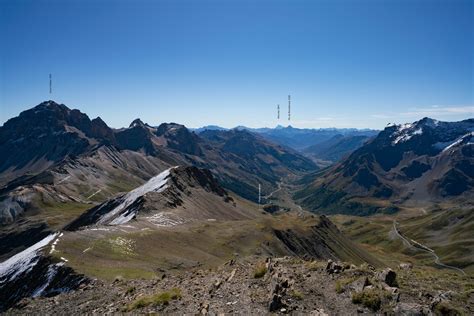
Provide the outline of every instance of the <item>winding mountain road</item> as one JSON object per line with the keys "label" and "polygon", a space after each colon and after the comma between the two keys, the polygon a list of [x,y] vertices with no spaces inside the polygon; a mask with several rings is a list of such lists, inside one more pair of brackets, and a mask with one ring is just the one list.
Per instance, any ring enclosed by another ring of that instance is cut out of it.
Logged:
{"label": "winding mountain road", "polygon": [[466,274],[462,269],[442,263],[440,260],[439,256],[436,254],[434,250],[414,240],[410,239],[410,240],[403,236],[399,231],[397,227],[397,223],[394,219],[393,224],[393,230],[398,237],[402,240],[405,245],[411,248],[418,250],[424,251],[430,254],[434,257],[434,263],[439,266],[446,268],[452,269],[460,272],[464,275],[467,275]]}

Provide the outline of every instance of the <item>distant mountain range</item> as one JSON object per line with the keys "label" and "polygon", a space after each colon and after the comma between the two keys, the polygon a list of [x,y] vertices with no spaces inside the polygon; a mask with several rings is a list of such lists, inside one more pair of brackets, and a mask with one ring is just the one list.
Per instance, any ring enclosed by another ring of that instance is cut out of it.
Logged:
{"label": "distant mountain range", "polygon": [[[240,130],[245,130],[259,134],[265,138],[278,144],[300,151],[306,151],[309,147],[317,145],[330,140],[334,137],[339,136],[347,137],[356,136],[373,137],[380,131],[369,129],[341,128],[322,128],[318,129],[296,128],[291,126],[285,127],[279,125],[274,128],[250,128],[243,126],[238,126],[233,129]],[[228,130],[228,129],[213,125],[210,125],[195,129],[193,130],[198,134],[207,130]]]}

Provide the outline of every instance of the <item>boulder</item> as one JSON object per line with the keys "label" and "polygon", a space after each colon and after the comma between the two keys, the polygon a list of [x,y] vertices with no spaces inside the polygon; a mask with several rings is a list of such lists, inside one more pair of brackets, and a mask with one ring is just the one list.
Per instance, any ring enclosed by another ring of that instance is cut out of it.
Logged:
{"label": "boulder", "polygon": [[273,294],[272,298],[269,304],[269,311],[272,312],[276,311],[280,309],[284,306],[282,299],[282,296],[277,294]]}
{"label": "boulder", "polygon": [[203,303],[201,303],[200,306],[200,314],[203,315],[207,315],[209,311],[209,303],[207,302]]}
{"label": "boulder", "polygon": [[310,316],[328,316],[327,312],[326,314],[324,310],[325,309],[319,308],[315,310],[314,310],[309,313]]}
{"label": "boulder", "polygon": [[233,269],[230,275],[227,280],[227,282],[230,282],[234,277],[236,273],[236,269]]}
{"label": "boulder", "polygon": [[395,307],[393,311],[395,315],[406,316],[421,316],[432,315],[432,314],[428,307],[419,304],[413,303],[398,303]]}
{"label": "boulder", "polygon": [[338,263],[335,262],[330,259],[329,259],[326,267],[326,271],[328,274],[339,273],[343,271],[344,270],[342,264]]}
{"label": "boulder", "polygon": [[399,301],[400,295],[399,289],[396,287],[392,287],[384,283],[382,283],[381,286],[381,288],[390,294],[392,301],[397,302]]}
{"label": "boulder", "polygon": [[347,285],[346,288],[357,292],[362,292],[365,287],[370,285],[370,283],[367,277],[364,277],[360,278]]}
{"label": "boulder", "polygon": [[388,268],[386,268],[377,274],[377,277],[378,279],[386,284],[391,287],[397,287],[398,285],[396,279],[397,275],[396,274],[392,269]]}
{"label": "boulder", "polygon": [[413,268],[413,264],[411,263],[400,263],[399,266],[400,269],[403,270],[409,270]]}
{"label": "boulder", "polygon": [[452,291],[449,291],[445,292],[440,292],[432,298],[431,303],[431,307],[433,308],[438,304],[442,302],[449,301],[452,299],[453,293]]}
{"label": "boulder", "polygon": [[270,285],[270,300],[268,308],[270,312],[276,311],[288,307],[283,301],[283,296],[287,294],[287,290],[291,285],[291,281],[286,278],[283,278],[282,272],[280,271],[273,276]]}

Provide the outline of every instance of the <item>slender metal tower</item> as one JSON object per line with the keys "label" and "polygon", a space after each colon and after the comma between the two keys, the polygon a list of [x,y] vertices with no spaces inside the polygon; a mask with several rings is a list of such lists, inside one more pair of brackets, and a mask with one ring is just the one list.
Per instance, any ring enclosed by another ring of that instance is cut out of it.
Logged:
{"label": "slender metal tower", "polygon": [[258,203],[260,206],[261,202],[261,185],[259,182],[258,189]]}
{"label": "slender metal tower", "polygon": [[291,118],[291,97],[292,96],[288,95],[288,120],[292,119]]}
{"label": "slender metal tower", "polygon": [[49,74],[49,93],[52,94],[52,74]]}
{"label": "slender metal tower", "polygon": [[280,119],[280,106],[281,105],[277,104],[277,119]]}

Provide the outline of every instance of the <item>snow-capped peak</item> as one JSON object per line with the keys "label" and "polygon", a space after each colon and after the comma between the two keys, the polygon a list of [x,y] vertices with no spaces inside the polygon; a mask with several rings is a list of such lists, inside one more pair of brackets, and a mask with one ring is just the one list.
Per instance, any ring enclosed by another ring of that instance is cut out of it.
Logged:
{"label": "snow-capped peak", "polygon": [[426,117],[422,119],[413,123],[409,123],[397,125],[393,124],[388,124],[386,128],[391,128],[395,127],[395,131],[391,134],[392,144],[394,145],[405,142],[409,140],[414,136],[423,134],[423,130],[428,128],[429,129],[436,129],[440,127],[442,122]]}
{"label": "snow-capped peak", "polygon": [[392,144],[394,145],[405,142],[412,138],[415,135],[420,135],[424,132],[423,131],[422,127],[418,127],[418,125],[417,124],[407,123],[408,124],[398,125],[397,124],[397,128],[395,132],[391,135],[392,140],[393,138]]}

